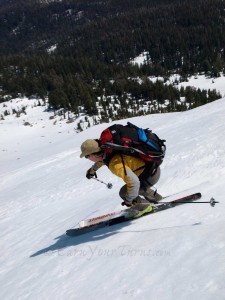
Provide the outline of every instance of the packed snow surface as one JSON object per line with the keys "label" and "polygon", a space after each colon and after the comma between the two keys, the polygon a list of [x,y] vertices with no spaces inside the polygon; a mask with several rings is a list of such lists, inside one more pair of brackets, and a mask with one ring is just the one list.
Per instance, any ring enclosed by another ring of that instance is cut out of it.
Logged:
{"label": "packed snow surface", "polygon": [[[141,218],[130,223],[117,225],[74,238],[70,238],[65,235],[66,230],[75,226],[83,219],[96,216],[122,208],[118,192],[123,182],[112,174],[105,166],[98,171],[98,179],[114,184],[112,190],[94,180],[87,180],[85,174],[91,163],[85,159],[80,159],[80,145],[86,138],[98,138],[101,132],[109,124],[100,124],[78,134],[73,129],[73,125],[67,124],[59,128],[40,116],[32,115],[32,126],[24,126],[17,118],[0,121],[0,235],[1,247],[0,264],[0,299],[8,300],[41,299],[83,299],[124,300],[128,299],[199,300],[218,300],[225,299],[225,202],[224,198],[225,192],[225,98],[187,112],[172,113],[133,118],[128,120],[139,126],[150,128],[167,141],[167,153],[162,168],[161,178],[156,187],[163,196],[177,193],[177,197],[196,192],[202,192],[202,201],[209,201],[212,196],[219,202],[214,208],[207,204],[187,204]],[[119,122],[126,125],[127,119]]]}

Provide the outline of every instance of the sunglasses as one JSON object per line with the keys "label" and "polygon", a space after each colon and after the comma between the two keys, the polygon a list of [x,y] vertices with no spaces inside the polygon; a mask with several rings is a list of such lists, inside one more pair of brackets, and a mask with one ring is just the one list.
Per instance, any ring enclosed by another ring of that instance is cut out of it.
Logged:
{"label": "sunglasses", "polygon": [[86,155],[85,157],[87,160],[90,156],[91,155]]}

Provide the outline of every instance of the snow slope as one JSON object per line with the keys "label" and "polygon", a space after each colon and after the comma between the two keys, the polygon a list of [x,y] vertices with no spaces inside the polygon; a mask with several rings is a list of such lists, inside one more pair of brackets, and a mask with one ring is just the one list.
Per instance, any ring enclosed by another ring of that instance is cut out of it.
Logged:
{"label": "snow slope", "polygon": [[[26,127],[15,121],[2,121],[0,125],[0,236],[1,247],[0,264],[0,299],[12,300],[37,299],[87,299],[124,300],[128,299],[199,300],[218,300],[225,299],[225,238],[224,230],[225,220],[224,214],[225,210],[224,198],[225,190],[225,145],[224,132],[225,98],[187,112],[153,115],[130,119],[135,124],[153,129],[160,137],[167,140],[167,155],[162,167],[162,175],[157,187],[160,193],[167,195],[178,192],[180,195],[200,191],[203,196],[202,201],[208,201],[212,196],[220,203],[213,208],[206,204],[188,204],[134,221],[128,224],[118,225],[76,238],[70,238],[65,235],[66,229],[73,227],[82,219],[121,208],[118,192],[123,182],[111,174],[106,167],[98,171],[99,179],[113,183],[113,189],[109,190],[102,184],[95,181],[86,179],[85,174],[90,165],[90,161],[79,158],[81,142],[87,138],[96,138],[108,124],[98,125],[78,134],[64,126],[59,131],[46,120],[42,120],[32,127]],[[125,124],[126,120],[119,122]]]}

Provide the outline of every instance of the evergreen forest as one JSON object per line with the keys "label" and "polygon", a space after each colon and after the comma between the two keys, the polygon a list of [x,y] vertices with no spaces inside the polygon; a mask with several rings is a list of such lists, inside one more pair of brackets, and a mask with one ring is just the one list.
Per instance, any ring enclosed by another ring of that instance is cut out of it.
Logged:
{"label": "evergreen forest", "polygon": [[[116,118],[122,118],[139,114],[138,103],[154,104],[154,108],[147,113],[186,110],[215,100],[221,97],[216,91],[202,90],[191,88],[179,89],[173,84],[164,84],[172,74],[179,74],[182,81],[194,74],[203,74],[212,78],[225,74],[225,4],[223,0],[115,0],[65,0],[61,1],[13,0],[0,0],[0,103],[19,95],[26,96],[36,95],[42,99],[48,99],[49,107],[55,110],[62,109],[79,114],[78,107],[84,107],[85,112],[89,115],[98,115],[98,104],[103,108],[102,115],[103,120],[113,119],[113,112],[109,104],[111,100],[121,105]],[[147,55],[145,63],[140,66],[130,61],[145,51]],[[150,76],[161,76],[165,81],[151,82]],[[178,105],[181,98],[186,99]],[[163,106],[166,100],[167,106]]]}

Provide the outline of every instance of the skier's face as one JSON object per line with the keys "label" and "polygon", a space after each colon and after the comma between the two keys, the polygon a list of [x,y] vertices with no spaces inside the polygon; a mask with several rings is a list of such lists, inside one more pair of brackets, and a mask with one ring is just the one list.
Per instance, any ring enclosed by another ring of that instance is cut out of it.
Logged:
{"label": "skier's face", "polygon": [[84,157],[94,162],[102,162],[103,160],[103,155],[102,154],[98,154],[92,153],[94,154],[91,154]]}

